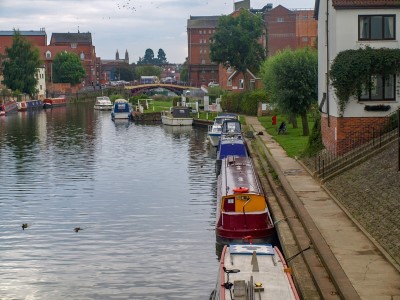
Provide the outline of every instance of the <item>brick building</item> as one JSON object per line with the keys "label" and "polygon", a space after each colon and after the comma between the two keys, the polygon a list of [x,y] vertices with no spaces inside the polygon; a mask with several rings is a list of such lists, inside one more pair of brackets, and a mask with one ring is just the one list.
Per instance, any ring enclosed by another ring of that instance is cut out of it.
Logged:
{"label": "brick building", "polygon": [[314,10],[310,9],[300,9],[290,10],[280,5],[265,12],[264,17],[267,30],[267,38],[268,56],[273,56],[278,51],[287,48],[293,49],[315,45],[317,34],[317,22],[314,18]]}
{"label": "brick building", "polygon": [[219,16],[190,16],[190,18],[187,22],[188,46],[188,81],[191,86],[200,86],[208,83],[212,81],[216,82],[219,80],[218,75],[218,64],[211,62],[210,57],[210,40],[216,29]]}
{"label": "brick building", "polygon": [[[47,35],[43,27],[38,31],[20,31],[21,36],[27,39],[35,47],[39,48],[40,59],[44,62],[47,91],[52,90],[52,64],[54,59],[57,54],[63,51],[71,52],[77,54],[81,59],[86,72],[85,85],[90,85],[97,82],[100,76],[100,59],[96,58],[95,48],[92,43],[91,33],[53,33],[49,45],[47,45]],[[11,47],[13,42],[14,31],[0,31],[0,54],[5,55],[5,49]]]}
{"label": "brick building", "polygon": [[[46,65],[51,65],[53,60],[55,56],[60,50],[70,52],[77,54],[80,58],[85,69],[86,73],[86,77],[84,83],[86,86],[89,85],[96,84],[100,79],[101,68],[100,63],[96,56],[95,47],[92,43],[92,36],[90,32],[84,33],[80,33],[79,31],[76,33],[53,33],[51,37],[50,43],[46,52],[45,53],[45,57]],[[51,75],[51,68],[48,68],[48,73],[49,71]]]}

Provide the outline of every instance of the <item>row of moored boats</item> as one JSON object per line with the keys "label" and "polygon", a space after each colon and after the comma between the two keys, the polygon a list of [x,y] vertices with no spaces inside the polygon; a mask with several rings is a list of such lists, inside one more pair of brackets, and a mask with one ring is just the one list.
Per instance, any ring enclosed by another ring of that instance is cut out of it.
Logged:
{"label": "row of moored boats", "polygon": [[217,149],[216,171],[217,175],[217,193],[216,222],[215,229],[217,242],[224,245],[221,255],[216,286],[209,299],[300,299],[298,294],[291,273],[279,248],[271,244],[275,231],[274,225],[268,207],[267,199],[255,169],[242,133],[241,124],[236,114],[221,114],[215,118],[214,124],[209,126],[208,137],[210,144]]}
{"label": "row of moored boats", "polygon": [[56,98],[47,98],[43,100],[33,100],[13,101],[15,100],[4,101],[0,105],[0,115],[6,115],[14,112],[21,111],[27,111],[41,109],[46,109],[61,106],[66,106],[69,100],[65,97],[58,97]]}

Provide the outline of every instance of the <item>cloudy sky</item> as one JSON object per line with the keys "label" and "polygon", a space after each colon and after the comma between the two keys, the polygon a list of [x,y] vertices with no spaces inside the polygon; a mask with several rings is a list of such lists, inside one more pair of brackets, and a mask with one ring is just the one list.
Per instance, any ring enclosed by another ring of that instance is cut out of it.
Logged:
{"label": "cloudy sky", "polygon": [[[233,0],[62,0],[0,0],[0,30],[11,30],[15,28],[21,30],[39,30],[44,27],[49,41],[52,33],[79,32],[91,32],[97,55],[104,59],[114,59],[117,49],[122,57],[128,49],[131,64],[144,56],[145,50],[150,47],[157,56],[158,49],[162,48],[165,52],[169,62],[183,63],[187,54],[187,34],[186,30],[187,20],[191,16],[205,16],[229,14],[233,11]],[[251,0],[251,8],[261,8],[268,3],[272,3],[274,7],[281,5],[287,8],[304,8],[313,9],[315,0],[289,0],[271,1]]]}

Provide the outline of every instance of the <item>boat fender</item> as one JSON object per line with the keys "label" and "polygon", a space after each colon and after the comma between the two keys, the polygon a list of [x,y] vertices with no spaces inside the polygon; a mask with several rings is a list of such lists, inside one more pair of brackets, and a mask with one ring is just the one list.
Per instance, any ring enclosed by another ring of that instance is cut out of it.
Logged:
{"label": "boat fender", "polygon": [[247,193],[249,190],[249,188],[245,187],[235,187],[233,190],[234,193]]}

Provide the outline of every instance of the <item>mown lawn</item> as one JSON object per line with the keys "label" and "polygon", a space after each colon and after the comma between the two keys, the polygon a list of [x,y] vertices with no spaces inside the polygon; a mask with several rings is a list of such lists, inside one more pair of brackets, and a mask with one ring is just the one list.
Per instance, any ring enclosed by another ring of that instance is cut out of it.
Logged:
{"label": "mown lawn", "polygon": [[[298,128],[293,128],[292,124],[289,124],[287,117],[283,116],[277,115],[277,120],[276,125],[272,125],[272,116],[267,116],[259,117],[259,120],[268,133],[281,145],[290,157],[300,157],[307,145],[308,141],[308,136],[303,136],[303,131],[301,119],[299,116],[297,119]],[[286,134],[278,134],[278,128],[282,121],[285,121],[287,129]],[[314,122],[310,117],[308,122],[310,133],[314,125]]]}

